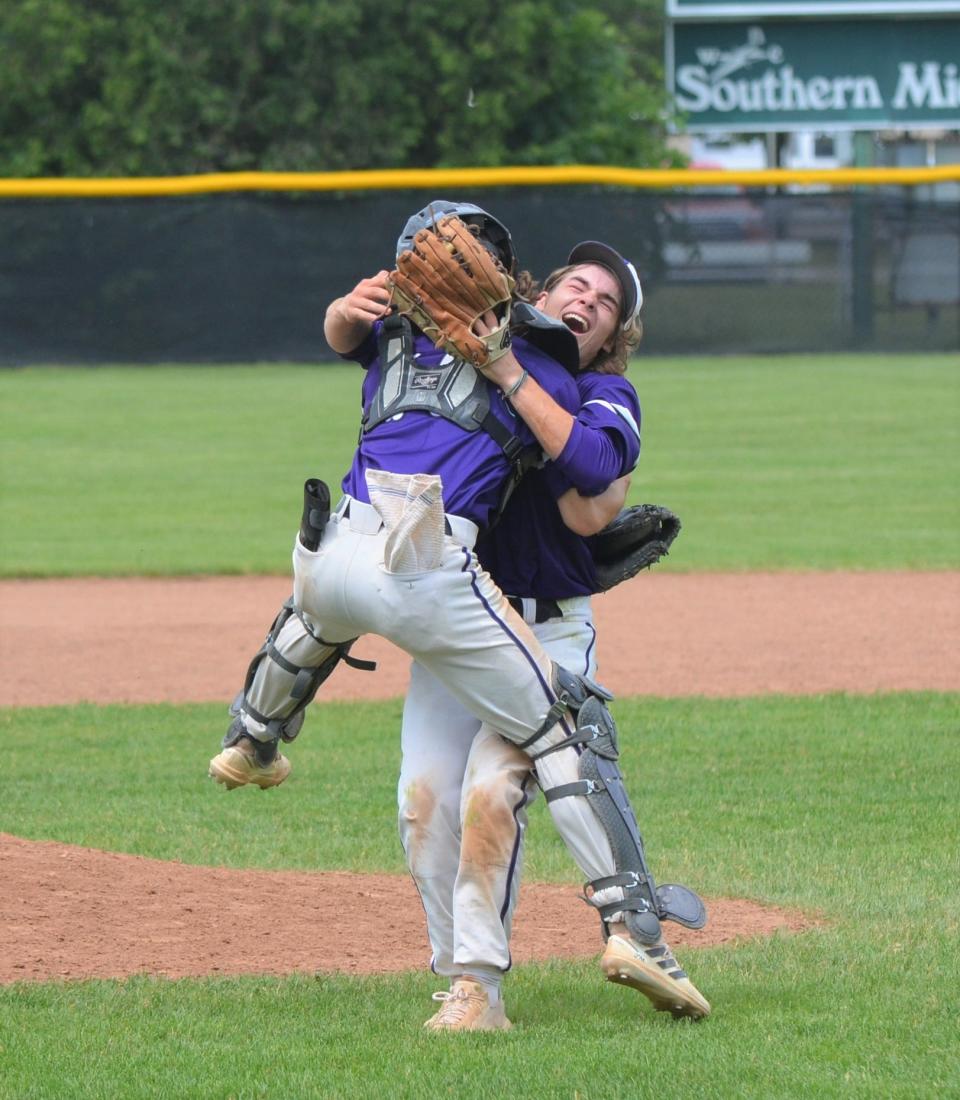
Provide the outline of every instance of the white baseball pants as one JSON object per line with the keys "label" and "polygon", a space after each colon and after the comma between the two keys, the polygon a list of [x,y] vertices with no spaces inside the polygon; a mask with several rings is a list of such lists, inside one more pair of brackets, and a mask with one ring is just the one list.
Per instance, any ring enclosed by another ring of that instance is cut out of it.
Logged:
{"label": "white baseball pants", "polygon": [[[435,973],[452,977],[467,973],[495,978],[510,967],[510,934],[520,886],[527,810],[539,791],[529,756],[481,723],[429,672],[415,661],[404,709],[402,731],[402,761],[398,792],[400,837],[426,913]],[[559,602],[563,615],[530,627],[550,657],[571,671],[595,677],[595,637],[589,596]],[[572,748],[552,756],[564,770],[563,782],[576,781],[577,754]]]}
{"label": "white baseball pants", "polygon": [[[551,684],[552,664],[548,654],[472,555],[473,525],[457,517],[446,517],[452,533],[439,536],[439,563],[435,568],[416,573],[389,573],[382,564],[391,550],[390,535],[374,507],[348,498],[330,520],[317,552],[307,551],[298,540],[293,555],[295,601],[317,635],[334,644],[368,633],[379,634],[403,649],[442,684],[460,705],[482,722],[479,737],[500,734],[517,745],[534,739],[556,697]],[[584,796],[572,796],[549,803],[552,819],[586,881],[615,874],[616,868],[607,835]],[[572,749],[552,753],[536,764],[537,778],[543,790],[576,780],[577,751]],[[574,733],[569,713],[529,746],[539,752]],[[593,896],[596,906],[620,899],[623,892],[616,886]],[[426,834],[430,827],[430,811],[424,807],[416,827]]]}

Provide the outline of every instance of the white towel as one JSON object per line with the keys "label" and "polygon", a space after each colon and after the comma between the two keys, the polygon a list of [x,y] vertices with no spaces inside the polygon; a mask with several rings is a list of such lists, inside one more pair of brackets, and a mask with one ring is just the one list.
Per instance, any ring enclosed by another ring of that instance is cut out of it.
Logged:
{"label": "white towel", "polygon": [[441,478],[436,475],[403,475],[382,471],[367,470],[365,474],[371,503],[383,520],[388,533],[385,549],[384,566],[388,573],[403,574],[425,572],[441,567],[445,521]]}

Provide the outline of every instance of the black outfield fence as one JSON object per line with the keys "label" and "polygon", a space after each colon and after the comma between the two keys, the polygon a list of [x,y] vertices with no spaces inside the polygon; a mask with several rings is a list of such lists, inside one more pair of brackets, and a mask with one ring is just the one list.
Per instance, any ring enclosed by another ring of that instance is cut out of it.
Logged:
{"label": "black outfield fence", "polygon": [[603,238],[635,260],[644,284],[645,353],[686,354],[864,351],[950,351],[960,348],[960,206],[956,185],[924,189],[897,186],[794,192],[782,189],[652,190],[583,185],[337,192],[252,192],[149,197],[9,198],[0,201],[0,364],[311,361],[331,358],[321,333],[324,306],[365,276],[392,265],[396,238],[408,215],[437,196],[477,202],[511,227],[522,265],[540,277],[563,262],[571,245],[582,239]]}

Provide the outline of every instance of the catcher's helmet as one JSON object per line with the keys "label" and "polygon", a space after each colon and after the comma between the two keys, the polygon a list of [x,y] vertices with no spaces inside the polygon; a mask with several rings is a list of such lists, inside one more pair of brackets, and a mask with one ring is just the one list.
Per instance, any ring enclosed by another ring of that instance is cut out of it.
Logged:
{"label": "catcher's helmet", "polygon": [[409,218],[397,243],[397,256],[412,247],[413,239],[417,232],[432,225],[445,215],[455,215],[467,224],[477,226],[481,240],[491,246],[495,254],[509,273],[513,274],[517,265],[510,232],[500,221],[476,205],[445,200],[435,200]]}

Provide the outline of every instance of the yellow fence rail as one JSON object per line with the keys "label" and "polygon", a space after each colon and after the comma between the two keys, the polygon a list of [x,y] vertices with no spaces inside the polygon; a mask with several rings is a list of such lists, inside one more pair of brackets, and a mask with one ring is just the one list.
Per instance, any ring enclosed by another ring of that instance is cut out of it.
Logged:
{"label": "yellow fence rail", "polygon": [[909,168],[775,169],[743,171],[674,169],[650,169],[581,165],[538,167],[403,169],[311,173],[269,172],[216,173],[185,176],[128,178],[0,178],[0,198],[125,197],[179,195],[247,191],[335,191],[466,188],[512,186],[600,185],[655,190],[737,185],[748,188],[793,185],[815,185],[843,189],[858,186],[895,185],[912,186],[960,181],[960,164]]}

